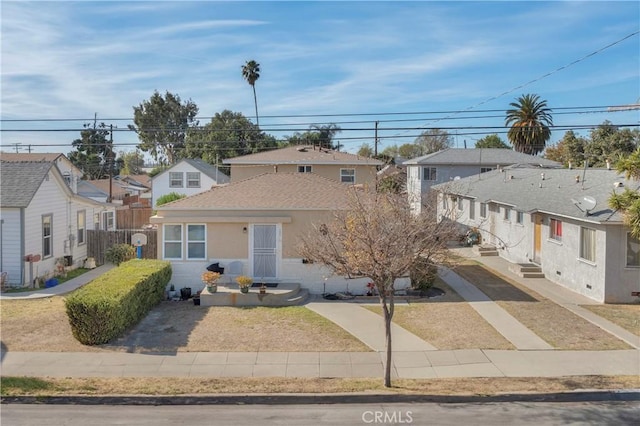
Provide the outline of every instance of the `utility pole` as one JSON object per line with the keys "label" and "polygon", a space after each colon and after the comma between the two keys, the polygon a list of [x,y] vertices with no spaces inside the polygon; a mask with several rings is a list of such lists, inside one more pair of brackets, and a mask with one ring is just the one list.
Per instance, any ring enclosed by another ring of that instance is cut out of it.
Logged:
{"label": "utility pole", "polygon": [[29,144],[28,147],[28,153],[31,153],[32,149],[31,144]]}
{"label": "utility pole", "polygon": [[374,156],[376,156],[377,158],[378,152],[378,127],[379,121],[375,121],[375,129],[374,148]]}
{"label": "utility pole", "polygon": [[[112,202],[112,186],[113,164],[113,126],[111,123],[110,128],[110,152],[108,162],[109,160],[109,195],[107,200],[108,204]],[[94,128],[95,126],[95,121],[94,123]]]}
{"label": "utility pole", "polygon": [[11,145],[14,145],[15,149],[15,153],[18,153],[19,151],[19,149],[22,144],[20,143],[14,143]]}

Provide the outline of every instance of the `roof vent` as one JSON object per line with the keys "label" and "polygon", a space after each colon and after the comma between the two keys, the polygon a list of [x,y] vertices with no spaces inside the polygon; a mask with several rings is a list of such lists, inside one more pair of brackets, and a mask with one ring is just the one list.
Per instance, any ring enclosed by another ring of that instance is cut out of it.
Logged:
{"label": "roof vent", "polygon": [[614,187],[616,188],[620,188],[624,186],[623,182],[621,182],[617,181],[619,182],[614,182]]}

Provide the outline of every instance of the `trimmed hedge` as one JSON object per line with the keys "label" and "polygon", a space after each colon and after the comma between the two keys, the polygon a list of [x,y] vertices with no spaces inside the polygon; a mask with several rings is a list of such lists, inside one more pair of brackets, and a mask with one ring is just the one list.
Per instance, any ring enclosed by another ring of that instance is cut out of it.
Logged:
{"label": "trimmed hedge", "polygon": [[77,290],[65,299],[66,310],[74,337],[84,345],[96,345],[105,343],[123,334],[126,330],[139,322],[150,310],[164,299],[166,286],[170,280],[172,271],[170,263],[165,261],[141,259],[135,259],[126,262],[95,279],[85,286]]}

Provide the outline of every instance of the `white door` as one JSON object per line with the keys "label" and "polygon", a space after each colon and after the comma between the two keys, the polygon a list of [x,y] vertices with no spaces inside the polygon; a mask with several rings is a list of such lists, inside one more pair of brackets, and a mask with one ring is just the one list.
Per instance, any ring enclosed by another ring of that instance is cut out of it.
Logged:
{"label": "white door", "polygon": [[277,278],[277,251],[278,247],[277,234],[277,224],[265,224],[263,225],[253,225],[253,247],[252,251],[253,257],[253,277],[257,279]]}

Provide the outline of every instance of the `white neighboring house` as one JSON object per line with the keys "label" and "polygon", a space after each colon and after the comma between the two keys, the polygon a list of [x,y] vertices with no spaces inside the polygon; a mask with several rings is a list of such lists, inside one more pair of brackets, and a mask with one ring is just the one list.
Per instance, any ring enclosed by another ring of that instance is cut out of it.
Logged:
{"label": "white neighboring house", "polygon": [[198,159],[183,159],[173,166],[152,178],[152,204],[154,208],[157,199],[164,195],[174,192],[188,196],[194,195],[208,190],[215,186],[224,185],[229,183],[229,177],[220,171],[217,167]]}
{"label": "white neighboring house", "polygon": [[76,194],[78,193],[78,184],[83,177],[84,173],[71,162],[64,154],[58,153],[3,153],[1,155],[1,160],[9,162],[23,162],[27,161],[38,162],[50,162],[56,165],[70,189]]}
{"label": "white neighboring house", "polygon": [[[0,216],[0,271],[8,273],[8,286],[28,285],[37,277],[50,278],[56,271],[56,263],[65,261],[72,267],[81,266],[87,256],[87,229],[115,229],[115,206],[101,203],[75,194],[65,182],[65,178],[54,162],[46,161],[8,162],[3,160],[0,164]],[[36,263],[26,261],[28,255],[39,255],[42,259]]]}
{"label": "white neighboring house", "polygon": [[516,164],[528,164],[548,167],[553,166],[561,166],[559,163],[539,157],[517,152],[510,149],[489,148],[477,149],[469,149],[449,148],[424,156],[405,161],[401,164],[406,165],[407,181],[407,191],[412,209],[419,213],[423,204],[427,200],[426,196],[433,185],[490,171],[498,168]]}
{"label": "white neighboring house", "polygon": [[513,263],[513,272],[523,271],[518,264],[536,264],[547,279],[596,301],[610,303],[627,303],[639,300],[633,293],[640,292],[640,240],[632,237],[628,227],[624,225],[621,212],[611,210],[608,206],[608,199],[613,192],[621,192],[626,188],[640,190],[640,182],[627,179],[616,171],[604,169],[573,170],[552,168],[546,169],[523,166],[514,166],[482,174],[482,179],[476,176],[434,186],[438,193],[438,215],[453,214],[450,218],[465,226],[478,228],[482,236],[482,245],[494,245],[500,256]]}

